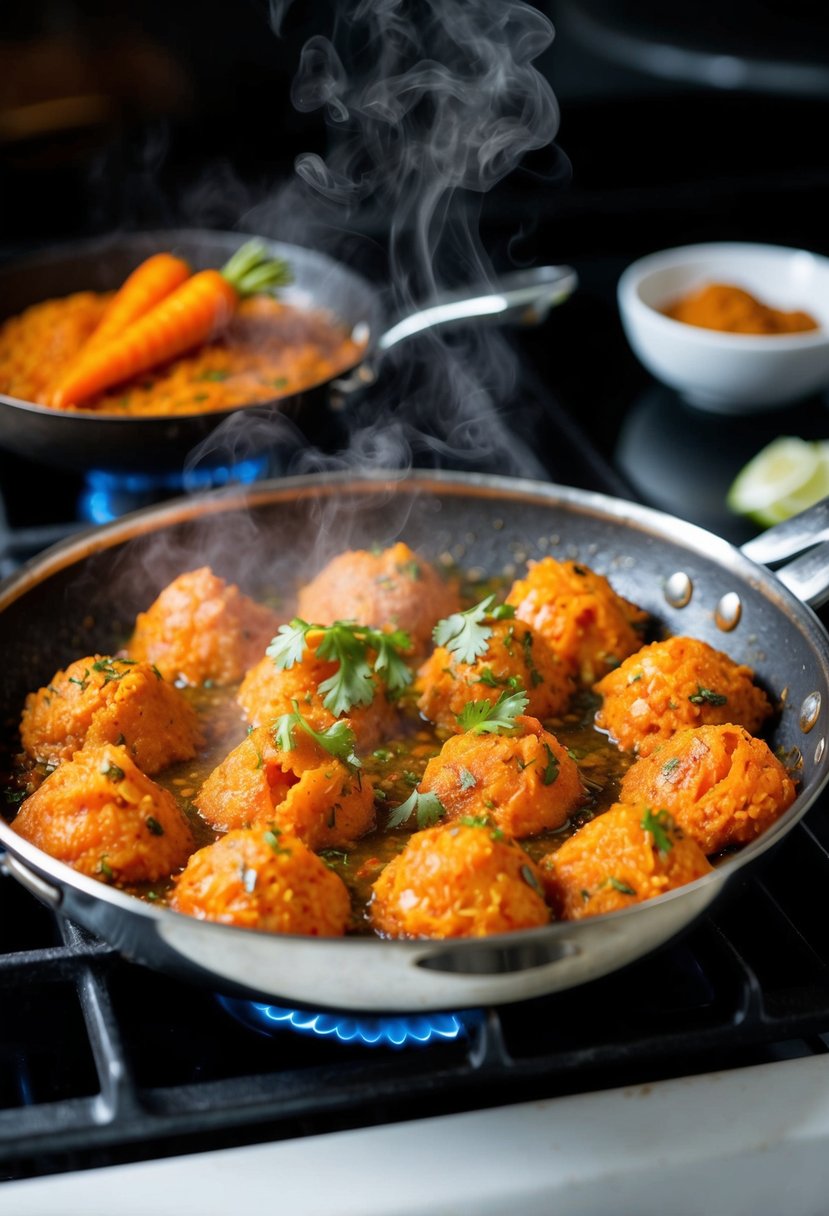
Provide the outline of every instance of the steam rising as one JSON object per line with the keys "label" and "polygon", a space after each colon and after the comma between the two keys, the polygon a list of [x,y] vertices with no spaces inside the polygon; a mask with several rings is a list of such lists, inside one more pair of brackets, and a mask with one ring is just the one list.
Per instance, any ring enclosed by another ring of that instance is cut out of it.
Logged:
{"label": "steam rising", "polygon": [[[316,32],[303,47],[290,96],[296,109],[323,115],[329,138],[327,154],[305,153],[296,159],[296,177],[280,195],[249,211],[244,227],[302,245],[313,245],[348,263],[365,242],[365,232],[380,233],[385,255],[383,305],[390,322],[419,309],[448,288],[469,287],[471,296],[490,286],[496,278],[478,232],[479,198],[518,166],[528,152],[552,144],[558,127],[558,108],[550,85],[533,64],[554,38],[550,21],[526,3],[491,0],[351,0],[339,6],[331,36]],[[191,456],[190,467],[227,452],[233,459],[262,443],[276,455],[279,471],[406,469],[414,463],[483,468],[531,476],[544,475],[539,462],[505,422],[520,389],[516,358],[503,332],[471,322],[460,332],[433,331],[401,345],[382,360],[382,391],[347,401],[347,436],[334,454],[311,446],[287,419],[265,421],[247,411],[228,420]],[[291,0],[271,0],[271,23],[278,35]]]}

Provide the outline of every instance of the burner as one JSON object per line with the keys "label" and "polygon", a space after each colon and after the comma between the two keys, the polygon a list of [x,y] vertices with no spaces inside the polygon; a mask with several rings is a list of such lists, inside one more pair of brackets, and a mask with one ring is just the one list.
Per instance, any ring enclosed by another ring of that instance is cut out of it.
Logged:
{"label": "burner", "polygon": [[346,1013],[326,1013],[290,1009],[268,1004],[219,996],[219,1003],[243,1024],[264,1034],[272,1034],[289,1029],[307,1035],[330,1039],[344,1044],[374,1047],[402,1048],[457,1040],[467,1036],[471,1028],[482,1021],[481,1011],[465,1011],[457,1014],[433,1013],[414,1015],[353,1015]]}
{"label": "burner", "polygon": [[218,488],[230,484],[250,484],[268,475],[270,459],[266,453],[234,463],[161,473],[92,470],[86,474],[85,487],[79,499],[78,510],[80,518],[89,523],[98,524],[109,522],[127,513],[180,494]]}

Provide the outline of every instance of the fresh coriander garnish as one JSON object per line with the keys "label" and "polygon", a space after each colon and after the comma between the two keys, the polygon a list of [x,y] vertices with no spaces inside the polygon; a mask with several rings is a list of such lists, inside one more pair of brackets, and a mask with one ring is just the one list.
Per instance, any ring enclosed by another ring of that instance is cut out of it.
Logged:
{"label": "fresh coriander garnish", "polygon": [[[413,675],[400,653],[411,649],[411,639],[403,629],[387,632],[360,625],[352,621],[338,621],[326,626],[309,623],[296,617],[287,625],[282,625],[266,651],[279,669],[288,669],[301,660],[307,646],[309,634],[320,635],[315,650],[319,658],[337,662],[336,672],[318,685],[325,706],[338,718],[355,706],[365,706],[372,703],[375,693],[372,671],[381,677],[390,693],[398,693],[411,683]],[[369,657],[370,651],[376,655],[372,664]]]}
{"label": "fresh coriander garnish", "polygon": [[352,769],[358,769],[362,764],[355,751],[355,733],[346,721],[337,721],[324,731],[316,731],[303,716],[296,700],[292,700],[293,712],[281,715],[273,725],[274,740],[279,748],[284,751],[292,751],[296,746],[294,732],[297,727],[302,730],[312,738],[326,751],[342,761]]}
{"label": "fresh coriander garnish", "polygon": [[474,606],[464,611],[452,614],[437,624],[432,632],[436,644],[450,651],[458,661],[470,664],[487,651],[492,630],[490,622],[513,618],[516,610],[511,605],[501,604],[493,607],[495,596],[491,594]]}
{"label": "fresh coriander garnish", "polygon": [[554,783],[559,775],[560,767],[559,760],[546,742],[543,745],[547,757],[547,761],[542,773],[542,780],[544,785],[550,785]]}
{"label": "fresh coriander garnish", "polygon": [[688,700],[694,704],[707,704],[713,706],[721,706],[727,704],[727,696],[720,694],[713,690],[698,685],[697,692],[689,696]]}
{"label": "fresh coriander garnish", "polygon": [[461,714],[455,716],[463,729],[472,733],[503,733],[516,728],[515,718],[526,710],[528,698],[525,692],[508,693],[504,691],[494,703],[484,700],[467,702]]}
{"label": "fresh coriander garnish", "polygon": [[[127,674],[130,667],[135,665],[135,660],[129,659],[121,659],[103,658],[92,663],[92,670],[104,674],[104,685],[112,681],[120,680]],[[125,669],[119,671],[115,664],[121,664]]]}
{"label": "fresh coriander garnish", "polygon": [[672,757],[663,764],[661,771],[662,776],[667,777],[679,766],[680,762],[679,757]]}
{"label": "fresh coriander garnish", "polygon": [[270,847],[274,854],[283,854],[290,855],[291,851],[289,848],[283,847],[280,843],[281,830],[274,826],[263,834],[263,841]]}
{"label": "fresh coriander garnish", "polygon": [[445,814],[445,809],[439,798],[434,793],[423,793],[413,790],[411,795],[405,801],[392,811],[387,822],[387,828],[392,829],[398,827],[409,820],[414,812],[418,827],[422,829],[432,826],[440,820]]}
{"label": "fresh coriander garnish", "polygon": [[116,783],[122,781],[125,777],[125,772],[121,767],[113,763],[109,759],[105,759],[99,768],[99,772],[110,780]]}
{"label": "fresh coriander garnish", "polygon": [[674,845],[670,834],[674,827],[674,821],[668,812],[664,809],[654,814],[650,808],[646,808],[641,823],[642,828],[651,835],[655,846],[661,855],[666,855]]}
{"label": "fresh coriander garnish", "polygon": [[114,877],[113,871],[107,860],[107,855],[102,855],[99,861],[99,873],[108,880]]}
{"label": "fresh coriander garnish", "polygon": [[477,780],[473,773],[472,774],[468,768],[462,766],[459,770],[458,774],[460,787],[465,790],[473,787],[477,784]]}
{"label": "fresh coriander garnish", "polygon": [[627,883],[614,876],[610,876],[606,881],[606,885],[608,885],[620,893],[630,896],[636,896],[636,890]]}

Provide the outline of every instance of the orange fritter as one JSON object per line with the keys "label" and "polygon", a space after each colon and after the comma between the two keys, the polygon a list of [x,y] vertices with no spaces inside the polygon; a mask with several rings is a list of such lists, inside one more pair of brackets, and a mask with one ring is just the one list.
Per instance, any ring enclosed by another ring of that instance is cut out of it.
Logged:
{"label": "orange fritter", "polygon": [[457,718],[469,701],[484,700],[494,704],[505,691],[523,690],[528,696],[527,713],[537,718],[547,718],[563,713],[575,688],[570,673],[538,634],[528,624],[508,619],[492,621],[487,627],[491,630],[486,651],[472,662],[463,662],[443,646],[438,646],[420,667],[415,684],[419,709],[423,716],[443,729],[458,732],[464,730]]}
{"label": "orange fritter", "polygon": [[130,883],[163,879],[185,864],[195,842],[188,822],[172,796],[139,770],[125,747],[108,745],[79,751],[45,779],[36,791],[23,803],[12,825],[16,832],[53,857],[90,876],[107,881]]}
{"label": "orange fritter", "polygon": [[205,567],[178,576],[160,594],[147,611],[139,614],[127,650],[132,658],[154,663],[167,678],[191,685],[201,685],[208,681],[218,685],[230,684],[240,680],[246,670],[259,659],[276,631],[279,620],[273,611],[242,594],[236,585],[228,583]]}
{"label": "orange fritter", "polygon": [[330,624],[337,620],[354,620],[376,628],[404,630],[411,636],[414,653],[421,654],[428,648],[432,629],[438,620],[458,610],[460,603],[457,586],[444,580],[429,563],[417,555],[402,541],[377,553],[366,550],[347,551],[334,557],[299,593],[297,615],[308,621],[321,624]]}
{"label": "orange fritter", "polygon": [[260,828],[235,830],[193,854],[183,872],[177,877],[170,901],[171,908],[195,917],[275,933],[328,937],[343,936],[350,918],[350,897],[343,881],[298,839],[273,829]]}
{"label": "orange fritter", "polygon": [[573,920],[615,911],[650,899],[688,883],[711,871],[712,867],[697,843],[685,834],[666,811],[654,811],[645,804],[625,805],[617,803],[581,828],[555,851],[541,859],[540,870],[550,904],[561,919]]}
{"label": "orange fritter", "polygon": [[533,626],[561,660],[583,685],[589,686],[641,646],[641,631],[648,619],[648,614],[615,592],[607,578],[578,562],[546,558],[529,564],[527,577],[514,581],[505,602],[515,607],[517,617]]}
{"label": "orange fritter", "polygon": [[[292,712],[292,702],[297,701],[303,717],[317,731],[324,731],[337,720],[333,714],[323,703],[324,697],[318,691],[320,683],[331,677],[338,669],[337,662],[318,659],[313,651],[307,651],[302,659],[289,668],[278,668],[268,655],[249,670],[239,688],[237,699],[244,711],[248,722],[254,726],[271,725],[280,715]],[[397,717],[396,709],[388,700],[380,680],[374,676],[375,693],[372,703],[366,706],[353,706],[348,713],[348,720],[355,734],[359,747],[367,749],[394,733]]]}
{"label": "orange fritter", "polygon": [[751,736],[743,727],[728,724],[704,726],[677,731],[671,738],[658,746],[651,754],[636,761],[624,776],[619,799],[626,803],[646,803],[667,809],[681,828],[709,855],[729,847],[748,843],[770,826],[795,799],[795,785],[785,768],[763,740]]}
{"label": "orange fritter", "polygon": [[255,728],[207,778],[194,800],[204,818],[215,828],[223,831],[261,823],[272,823],[302,840],[312,849],[347,848],[373,828],[375,820],[373,787],[370,779],[327,752],[306,733],[297,727],[293,733],[295,747],[288,752],[277,747],[270,728]]}
{"label": "orange fritter", "polygon": [[78,660],[52,678],[50,684],[27,697],[21,720],[21,738],[26,754],[36,761],[55,764],[65,761],[82,748],[110,743],[125,744],[141,770],[152,774],[177,761],[192,759],[204,741],[196,713],[179,689],[167,682],[152,664],[94,654]]}
{"label": "orange fritter", "polygon": [[678,636],[647,645],[594,686],[604,700],[596,715],[596,726],[607,731],[620,748],[645,756],[679,729],[711,724],[738,723],[755,735],[772,710],[768,697],[753,682],[753,671],[699,640]]}
{"label": "orange fritter", "polygon": [[469,732],[450,737],[438,755],[427,764],[419,789],[437,796],[449,818],[456,819],[462,816],[487,816],[509,836],[520,838],[559,828],[584,801],[584,791],[577,765],[563,746],[533,718],[518,716],[515,723],[521,734],[477,734]]}
{"label": "orange fritter", "polygon": [[475,937],[539,926],[547,923],[551,916],[543,897],[538,869],[519,845],[505,838],[501,830],[488,825],[455,823],[450,826],[431,828],[413,834],[400,854],[387,865],[375,883],[370,907],[372,923],[379,933],[394,937]]}

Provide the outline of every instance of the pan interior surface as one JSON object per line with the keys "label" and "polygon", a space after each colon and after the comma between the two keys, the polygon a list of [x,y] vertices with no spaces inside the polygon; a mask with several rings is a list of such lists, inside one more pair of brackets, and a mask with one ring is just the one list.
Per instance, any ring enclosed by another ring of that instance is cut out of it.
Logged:
{"label": "pan interior surface", "polygon": [[[107,917],[107,886],[97,896],[60,867],[66,909],[134,957],[164,967],[186,955],[200,976],[228,989],[346,1008],[387,1008],[390,978],[378,960],[385,956],[400,963],[398,1008],[425,1009],[524,999],[595,978],[651,949],[690,924],[722,891],[731,876],[794,826],[828,779],[824,719],[829,700],[829,646],[819,621],[775,580],[725,543],[700,530],[644,508],[580,491],[477,475],[423,474],[401,479],[298,478],[267,484],[251,493],[215,494],[145,511],[52,550],[5,584],[0,599],[0,637],[7,660],[0,668],[0,698],[7,718],[15,719],[26,695],[81,653],[111,653],[125,642],[135,616],[178,574],[205,564],[252,596],[279,596],[288,607],[296,589],[335,554],[348,548],[384,547],[401,538],[427,559],[510,580],[543,555],[577,559],[607,575],[616,590],[651,613],[660,631],[697,637],[753,668],[758,682],[782,705],[768,743],[782,757],[800,756],[800,793],[795,803],[772,830],[700,881],[620,914],[519,933],[495,942],[384,942],[349,939],[332,944],[232,930],[213,934],[215,926],[164,912],[130,927]],[[369,960],[332,985],[334,957]],[[825,713],[807,726],[802,709],[817,699]],[[15,834],[3,828],[3,842],[15,849]],[[49,876],[49,859],[44,857],[39,873]],[[250,971],[238,961],[247,950]],[[510,965],[499,968],[499,948]]]}

